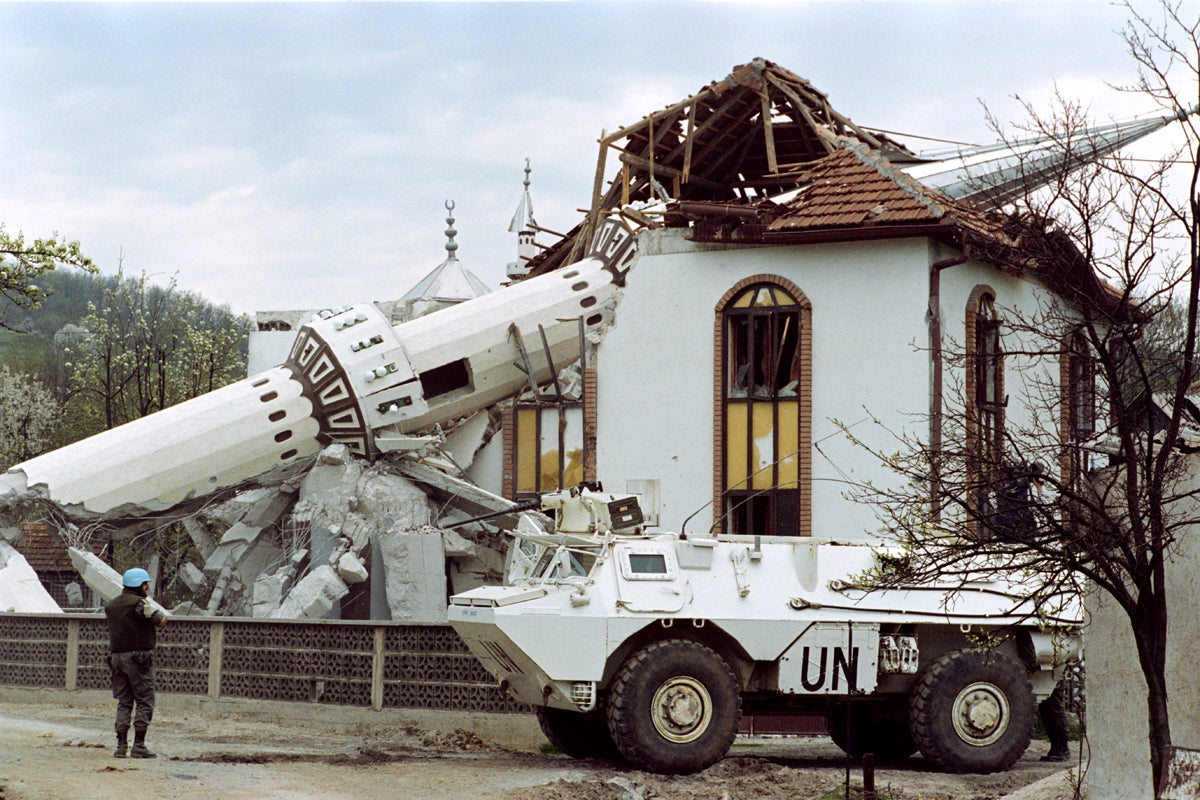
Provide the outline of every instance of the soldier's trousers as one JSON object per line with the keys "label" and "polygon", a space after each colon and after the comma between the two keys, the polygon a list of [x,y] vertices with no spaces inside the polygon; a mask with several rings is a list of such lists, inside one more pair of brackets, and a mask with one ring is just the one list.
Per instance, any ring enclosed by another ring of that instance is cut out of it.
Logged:
{"label": "soldier's trousers", "polygon": [[136,731],[145,731],[152,719],[155,699],[154,679],[152,663],[152,651],[144,650],[110,654],[110,661],[113,697],[117,700],[117,707],[115,728],[119,735],[128,730],[132,724]]}

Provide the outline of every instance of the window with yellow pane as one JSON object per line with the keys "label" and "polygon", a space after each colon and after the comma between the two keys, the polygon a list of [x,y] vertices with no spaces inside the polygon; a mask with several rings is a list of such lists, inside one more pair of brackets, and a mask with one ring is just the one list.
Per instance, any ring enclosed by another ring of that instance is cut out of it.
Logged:
{"label": "window with yellow pane", "polygon": [[782,279],[745,281],[729,293],[720,307],[718,341],[720,428],[717,432],[717,468],[721,515],[716,528],[724,533],[772,535],[808,535],[811,518],[808,469],[811,396],[811,363],[808,326],[809,304],[797,288]]}
{"label": "window with yellow pane", "polygon": [[550,404],[518,404],[511,420],[513,432],[513,498],[528,499],[550,491],[577,485],[585,480],[586,451],[587,445],[584,434],[584,405],[579,403]]}

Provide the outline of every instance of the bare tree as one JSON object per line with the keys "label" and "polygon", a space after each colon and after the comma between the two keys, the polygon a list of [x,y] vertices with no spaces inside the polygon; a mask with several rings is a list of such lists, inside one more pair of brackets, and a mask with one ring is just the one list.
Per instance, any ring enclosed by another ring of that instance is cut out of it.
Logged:
{"label": "bare tree", "polygon": [[[943,445],[898,430],[895,453],[872,449],[893,474],[888,481],[854,484],[850,494],[879,508],[886,533],[902,543],[907,556],[866,577],[865,584],[886,586],[921,580],[969,580],[990,568],[1027,572],[1028,600],[1050,604],[1063,589],[1098,591],[1112,598],[1127,618],[1146,685],[1151,768],[1156,791],[1171,733],[1165,674],[1169,604],[1164,566],[1181,531],[1200,521],[1200,490],[1185,453],[1200,446],[1186,435],[1200,420],[1188,397],[1197,376],[1197,319],[1200,308],[1200,134],[1195,113],[1200,75],[1200,21],[1181,12],[1181,4],[1164,0],[1153,19],[1128,4],[1129,21],[1122,35],[1138,68],[1138,80],[1131,88],[1176,116],[1187,143],[1154,163],[1116,155],[1097,160],[1095,132],[1082,106],[1059,96],[1051,113],[1041,115],[1026,103],[1029,121],[1017,129],[1019,137],[1043,136],[1068,157],[1047,175],[1043,164],[1026,163],[1031,177],[1003,219],[992,219],[1023,246],[971,252],[1043,288],[1036,310],[999,309],[998,351],[981,350],[978,341],[944,343],[951,384],[945,394]],[[1022,385],[1020,409],[977,394],[978,382],[1002,358],[1009,383]],[[844,426],[845,433],[862,447],[873,448]]]}

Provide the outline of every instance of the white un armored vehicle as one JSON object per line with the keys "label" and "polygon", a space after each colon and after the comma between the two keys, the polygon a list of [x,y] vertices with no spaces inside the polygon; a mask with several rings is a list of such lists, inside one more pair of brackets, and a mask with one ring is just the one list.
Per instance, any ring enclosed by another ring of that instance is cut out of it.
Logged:
{"label": "white un armored vehicle", "polygon": [[535,707],[545,734],[558,749],[574,757],[623,757],[638,767],[666,774],[700,771],[723,757],[735,738],[741,714],[824,714],[829,734],[847,753],[897,759],[917,752],[947,771],[984,773],[1006,769],[1028,749],[1039,701],[1048,697],[1078,647],[1078,605],[1069,598],[1049,617],[1019,603],[1007,591],[1012,584],[991,580],[955,587],[922,586],[867,592],[853,582],[883,554],[879,546],[780,537],[714,538],[645,533],[636,499],[580,487],[543,497],[542,507],[557,512],[556,532],[544,533],[523,521],[510,552],[506,585],[479,588],[452,597],[449,622],[511,697]]}

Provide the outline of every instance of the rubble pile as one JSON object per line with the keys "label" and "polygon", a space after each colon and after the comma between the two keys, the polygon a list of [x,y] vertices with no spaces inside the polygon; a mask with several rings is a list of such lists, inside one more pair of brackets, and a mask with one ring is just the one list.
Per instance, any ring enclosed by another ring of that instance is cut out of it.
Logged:
{"label": "rubble pile", "polygon": [[[345,445],[333,444],[323,449],[306,472],[273,486],[255,486],[182,521],[204,563],[183,563],[177,576],[199,597],[209,597],[204,606],[190,601],[173,608],[174,613],[286,619],[328,617],[355,586],[371,581],[371,617],[418,622],[443,622],[448,593],[503,579],[504,541],[497,527],[473,522],[473,533],[435,526],[435,492],[461,491],[471,499],[462,511],[446,505],[438,512],[443,519],[463,518],[484,508],[489,512],[508,510],[514,504],[442,472],[443,467],[459,472],[488,440],[488,415],[482,412],[462,421],[451,433],[430,437],[425,447],[369,463],[353,456]],[[92,563],[96,557],[75,550],[85,582],[104,598],[106,577]]]}
{"label": "rubble pile", "polygon": [[[483,490],[466,479],[464,471],[497,430],[486,411],[461,420],[450,430],[418,439],[419,447],[390,455],[370,463],[354,456],[344,444],[330,444],[316,456],[306,470],[263,486],[261,482],[177,519],[200,558],[179,563],[174,579],[194,596],[174,606],[169,613],[284,619],[336,617],[351,588],[367,584],[371,618],[444,623],[446,599],[451,593],[503,580],[506,540],[501,531],[517,524],[512,502]],[[61,610],[39,582],[36,573],[10,543],[0,537],[0,611],[57,612]],[[97,602],[109,601],[122,591],[120,574],[87,548],[86,537],[73,528],[68,551],[73,565]],[[114,537],[130,539],[145,533],[145,522],[115,530]],[[492,519],[460,526],[455,522],[482,514],[496,514]]]}

